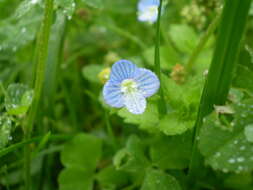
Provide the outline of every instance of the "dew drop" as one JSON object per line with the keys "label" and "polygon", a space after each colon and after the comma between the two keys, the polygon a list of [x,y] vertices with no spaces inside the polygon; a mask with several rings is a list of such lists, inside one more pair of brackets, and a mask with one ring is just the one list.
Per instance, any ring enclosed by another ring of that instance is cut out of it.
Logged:
{"label": "dew drop", "polygon": [[235,159],[232,158],[227,161],[232,164],[235,163]]}
{"label": "dew drop", "polygon": [[26,28],[24,26],[21,30],[22,33],[25,33],[26,32]]}
{"label": "dew drop", "polygon": [[241,150],[245,150],[245,146],[241,146],[240,149]]}
{"label": "dew drop", "polygon": [[237,160],[239,162],[243,162],[245,159],[242,157],[238,157]]}

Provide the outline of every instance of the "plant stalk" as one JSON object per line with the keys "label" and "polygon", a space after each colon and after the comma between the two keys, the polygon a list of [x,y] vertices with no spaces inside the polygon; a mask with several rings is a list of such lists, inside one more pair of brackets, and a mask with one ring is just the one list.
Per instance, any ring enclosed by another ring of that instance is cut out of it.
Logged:
{"label": "plant stalk", "polygon": [[[44,16],[39,33],[38,37],[37,48],[36,46],[37,51],[36,68],[36,76],[34,89],[35,89],[34,93],[34,97],[33,101],[32,106],[28,114],[28,118],[25,124],[24,131],[24,141],[28,141],[31,138],[34,124],[36,116],[38,112],[38,109],[41,98],[45,75],[45,66],[47,58],[48,52],[48,45],[50,34],[52,22],[53,10],[53,0],[45,0],[45,9]],[[24,172],[25,190],[30,190],[31,188],[31,175],[30,170],[31,170],[30,166],[31,162],[31,151],[29,145],[29,144],[24,147],[24,159],[25,157],[24,165]]]}
{"label": "plant stalk", "polygon": [[155,49],[155,58],[154,56],[155,71],[160,81],[161,86],[159,90],[160,100],[159,98],[158,107],[160,117],[166,113],[166,104],[164,95],[162,87],[161,67],[160,64],[160,40],[161,36],[160,27],[161,14],[162,10],[163,0],[160,0],[160,2],[158,12],[158,16],[156,26],[156,32]]}

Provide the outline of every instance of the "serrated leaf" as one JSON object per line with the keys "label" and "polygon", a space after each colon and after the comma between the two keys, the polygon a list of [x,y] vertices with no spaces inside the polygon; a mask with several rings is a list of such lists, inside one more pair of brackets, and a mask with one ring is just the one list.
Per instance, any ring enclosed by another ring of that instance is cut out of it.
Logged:
{"label": "serrated leaf", "polygon": [[183,135],[170,137],[166,136],[161,136],[152,143],[150,149],[150,156],[152,160],[153,165],[154,165],[162,169],[183,169],[187,167],[189,163],[189,159],[191,154],[191,137],[190,133],[186,133]]}
{"label": "serrated leaf", "polygon": [[118,169],[131,172],[136,172],[143,171],[149,164],[149,163],[144,153],[144,148],[140,140],[137,136],[130,136],[128,140],[125,148],[124,148],[117,152],[117,153],[114,157],[113,162],[116,168],[117,169]]}
{"label": "serrated leaf", "polygon": [[167,135],[178,135],[183,133],[189,129],[191,129],[194,125],[195,120],[182,120],[182,117],[180,120],[180,115],[179,115],[175,113],[170,113],[172,114],[167,114],[159,123],[158,127],[160,131]]}
{"label": "serrated leaf", "polygon": [[5,107],[8,113],[8,114],[15,115],[25,115],[28,110],[32,102],[33,94],[33,90],[31,90],[28,86],[21,84],[12,84],[8,86],[7,90],[7,94],[5,98]]}
{"label": "serrated leaf", "polygon": [[198,42],[198,38],[195,32],[194,33],[194,29],[187,25],[179,24],[173,24],[175,25],[171,25],[169,32],[170,35],[174,43],[177,47],[178,49],[184,53],[190,54],[192,51],[196,46]]}
{"label": "serrated leaf", "polygon": [[65,167],[69,168],[73,168],[82,169],[86,171],[90,171],[91,172],[95,170],[98,162],[101,156],[102,150],[102,144],[101,140],[91,135],[85,134],[80,134],[76,136],[71,140],[71,141],[66,144],[65,144],[64,148],[61,153],[61,161]]}
{"label": "serrated leaf", "polygon": [[218,119],[216,114],[214,113],[207,117],[205,121],[201,130],[200,135],[199,147],[201,152],[205,157],[205,162],[213,167],[214,169],[219,170],[226,172],[230,171],[235,172],[240,172],[251,171],[253,168],[253,144],[247,141],[244,132],[245,126],[253,123],[253,101],[247,101],[240,104],[233,105],[235,112],[233,119],[227,127],[229,122],[224,123]]}
{"label": "serrated leaf", "polygon": [[10,139],[11,136],[12,124],[11,120],[8,117],[2,116],[0,118],[0,149],[4,148],[8,143]]}
{"label": "serrated leaf", "polygon": [[159,118],[157,106],[154,101],[149,101],[146,109],[144,113],[139,115],[135,115],[131,113],[125,108],[122,109],[118,111],[118,115],[123,118],[124,118],[124,122],[134,124],[139,125],[139,128],[147,131],[153,133],[158,132],[157,127],[156,127],[159,122]]}
{"label": "serrated leaf", "polygon": [[146,176],[142,185],[141,190],[156,190],[154,189],[161,190],[181,190],[181,188],[177,180],[172,176],[167,174],[162,171],[154,169],[148,169],[146,172]]}

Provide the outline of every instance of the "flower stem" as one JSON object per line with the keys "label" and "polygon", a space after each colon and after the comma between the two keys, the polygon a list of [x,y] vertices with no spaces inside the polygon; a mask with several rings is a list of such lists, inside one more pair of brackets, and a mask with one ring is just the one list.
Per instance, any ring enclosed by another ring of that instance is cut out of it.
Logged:
{"label": "flower stem", "polygon": [[201,51],[204,48],[210,37],[213,33],[217,27],[219,23],[221,14],[219,12],[217,15],[209,26],[207,30],[200,39],[200,40],[197,46],[194,50],[189,60],[186,65],[186,69],[187,73],[190,73],[192,70],[193,66]]}
{"label": "flower stem", "polygon": [[158,103],[158,108],[160,116],[165,114],[166,112],[166,104],[163,91],[162,88],[161,70],[160,61],[160,34],[161,36],[160,27],[161,14],[162,8],[163,0],[160,0],[160,2],[158,12],[158,17],[156,25],[156,35],[155,52],[155,56],[154,60],[155,66],[155,71],[160,81],[161,86],[159,90],[160,99]]}
{"label": "flower stem", "polygon": [[[45,71],[45,65],[47,57],[48,51],[48,45],[51,27],[52,23],[53,9],[53,0],[46,0],[45,3],[45,9],[44,16],[41,27],[39,33],[37,46],[36,48],[38,53],[37,56],[38,56],[36,60],[37,64],[36,68],[36,72],[35,87],[34,97],[31,109],[29,112],[27,120],[26,125],[24,128],[24,140],[26,141],[30,139],[32,134],[34,122],[38,111],[39,103],[41,98],[43,85],[44,81]],[[25,183],[25,190],[30,190],[31,188],[31,180],[30,169],[31,153],[29,145],[24,146],[24,155],[25,159],[24,163],[25,179],[24,177]]]}

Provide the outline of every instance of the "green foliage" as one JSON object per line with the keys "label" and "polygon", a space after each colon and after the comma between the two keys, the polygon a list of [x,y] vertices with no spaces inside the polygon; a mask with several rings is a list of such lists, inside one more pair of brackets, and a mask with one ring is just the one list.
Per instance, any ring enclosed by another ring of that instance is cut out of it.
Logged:
{"label": "green foliage", "polygon": [[7,145],[11,138],[11,132],[13,125],[12,127],[12,123],[11,119],[5,116],[1,116],[0,119],[0,149],[1,149]]}
{"label": "green foliage", "polygon": [[170,137],[166,136],[159,136],[159,138],[156,138],[154,142],[153,141],[150,147],[150,156],[152,160],[153,165],[154,165],[162,169],[182,169],[187,168],[188,165],[191,152],[191,137],[190,133],[186,133],[183,135]]}
{"label": "green foliage", "polygon": [[235,172],[244,172],[253,170],[253,159],[252,154],[253,148],[253,144],[247,140],[244,131],[248,125],[253,124],[253,104],[252,100],[233,105],[235,112],[232,116],[232,121],[229,121],[229,116],[220,115],[220,119],[215,112],[206,118],[200,133],[199,147],[201,152],[205,157],[205,162],[210,165],[215,169],[221,170],[224,172],[232,171]]}
{"label": "green foliage", "polygon": [[198,40],[196,33],[195,34],[194,29],[187,25],[182,25],[174,24],[176,25],[172,25],[171,24],[169,33],[172,39],[176,46],[181,52],[190,54],[195,47],[196,47]]}
{"label": "green foliage", "polygon": [[66,167],[61,173],[58,180],[60,185],[60,189],[63,190],[73,189],[74,188],[79,190],[84,189],[92,189],[94,177],[94,173],[101,156],[101,151],[102,145],[101,140],[93,136],[85,134],[80,134],[75,136],[72,140],[65,145],[63,150],[61,154],[61,158],[62,164]]}
{"label": "green foliage", "polygon": [[143,145],[138,137],[134,136],[131,136],[128,140],[125,148],[119,150],[115,156],[113,161],[116,168],[121,170],[133,172],[137,172],[145,170],[146,168],[149,164],[149,162],[146,157]]}
{"label": "green foliage", "polygon": [[10,84],[7,89],[7,93],[5,99],[5,107],[7,111],[8,114],[13,115],[25,115],[28,110],[32,102],[33,96],[33,90],[31,90],[28,86],[21,84]]}
{"label": "green foliage", "polygon": [[[0,188],[7,189],[76,190],[191,190],[210,189],[253,190],[253,151],[253,114],[252,106],[253,88],[252,84],[253,70],[252,22],[253,18],[251,12],[247,26],[246,21],[250,0],[211,0],[207,2],[200,0],[163,1],[163,5],[160,23],[144,23],[138,21],[138,0],[129,1],[120,0],[0,0],[0,150]],[[161,88],[163,92],[147,99],[147,107],[144,113],[140,115],[131,114],[124,108],[112,108],[104,102],[102,93],[103,85],[109,74],[111,65],[120,59],[129,59],[140,67],[146,68],[161,74]],[[157,105],[161,96],[166,101],[162,104],[168,111],[161,115]],[[201,129],[203,116],[207,116]],[[35,84],[34,93],[30,88]]]}
{"label": "green foliage", "polygon": [[146,174],[144,182],[142,186],[141,190],[152,190],[156,189],[163,190],[180,190],[181,188],[179,184],[176,179],[172,176],[165,173],[161,171],[153,169],[148,169],[146,172]]}

